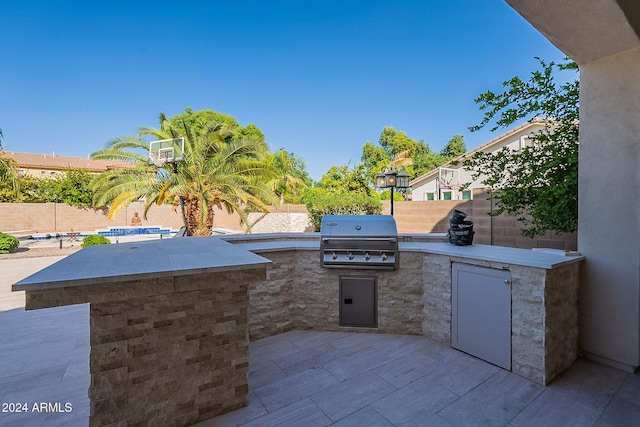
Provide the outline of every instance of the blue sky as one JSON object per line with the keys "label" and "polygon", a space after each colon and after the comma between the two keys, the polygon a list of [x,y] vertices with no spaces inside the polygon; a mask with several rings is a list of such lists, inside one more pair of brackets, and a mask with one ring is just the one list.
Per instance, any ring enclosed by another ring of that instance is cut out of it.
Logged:
{"label": "blue sky", "polygon": [[174,116],[189,106],[194,110],[210,109],[234,116],[242,125],[253,123],[262,129],[271,149],[283,148],[305,158],[310,175],[317,181],[330,166],[358,163],[365,141],[377,142],[383,126],[391,126],[417,140],[423,140],[437,151],[455,134],[463,134],[469,150],[505,131],[469,133],[468,127],[477,124],[483,117],[473,99],[486,90],[500,90],[503,81],[515,75],[525,76],[537,66],[536,55],[550,62],[565,57],[502,0],[397,0],[251,1],[247,0],[167,2],[161,1],[46,1],[24,0],[0,4],[2,23],[0,27],[0,122],[6,150],[87,157],[115,136],[134,135],[140,126],[156,126],[159,112]]}

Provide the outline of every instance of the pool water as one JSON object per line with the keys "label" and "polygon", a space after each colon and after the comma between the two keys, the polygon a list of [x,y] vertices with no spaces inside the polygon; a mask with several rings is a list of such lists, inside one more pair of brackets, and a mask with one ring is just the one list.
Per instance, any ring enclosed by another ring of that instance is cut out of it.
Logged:
{"label": "pool water", "polygon": [[157,234],[168,235],[171,233],[171,229],[167,228],[162,228],[159,226],[154,226],[150,227],[109,227],[108,230],[97,230],[96,233],[107,237],[124,236],[132,235],[149,234]]}
{"label": "pool water", "polygon": [[[157,234],[166,235],[170,235],[173,231],[169,228],[158,226],[153,226],[141,227],[129,226],[127,227],[108,227],[108,229],[101,229],[94,232],[81,232],[78,237],[81,238],[91,234],[99,234],[108,237],[112,237],[136,235]],[[69,237],[68,233],[47,233],[49,234],[32,235],[32,239],[37,240],[44,240],[60,238],[67,238]]]}

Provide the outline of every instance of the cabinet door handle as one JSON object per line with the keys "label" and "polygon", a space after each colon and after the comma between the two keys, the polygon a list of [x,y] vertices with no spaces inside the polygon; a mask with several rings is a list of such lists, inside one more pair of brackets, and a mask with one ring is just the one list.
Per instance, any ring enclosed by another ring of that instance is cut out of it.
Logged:
{"label": "cabinet door handle", "polygon": [[504,283],[506,284],[510,284],[510,281],[508,279],[504,279]]}

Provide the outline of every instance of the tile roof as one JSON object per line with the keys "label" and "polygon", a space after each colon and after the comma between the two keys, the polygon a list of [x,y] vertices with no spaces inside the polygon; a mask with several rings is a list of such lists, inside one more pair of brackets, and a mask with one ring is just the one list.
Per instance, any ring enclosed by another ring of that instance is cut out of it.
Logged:
{"label": "tile roof", "polygon": [[84,170],[99,173],[114,169],[131,168],[135,167],[133,163],[119,160],[100,160],[85,158],[55,155],[56,154],[38,154],[4,151],[3,154],[7,157],[12,159],[17,163],[20,168],[31,169],[64,170],[70,169],[73,170]]}

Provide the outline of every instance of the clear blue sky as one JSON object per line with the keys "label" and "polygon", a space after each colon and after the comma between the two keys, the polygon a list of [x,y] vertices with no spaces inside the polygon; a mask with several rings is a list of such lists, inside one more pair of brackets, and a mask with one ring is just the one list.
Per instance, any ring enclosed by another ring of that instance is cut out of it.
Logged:
{"label": "clear blue sky", "polygon": [[234,116],[242,125],[253,123],[263,130],[271,149],[283,148],[305,158],[310,175],[317,181],[330,166],[359,162],[365,141],[377,142],[383,126],[391,126],[438,151],[454,134],[463,134],[469,150],[498,135],[502,131],[470,133],[468,129],[483,117],[473,99],[486,90],[500,90],[503,81],[515,75],[525,76],[537,66],[536,55],[549,61],[563,59],[563,55],[502,0],[364,0],[282,1],[248,0],[167,2],[161,1],[84,1],[20,0],[1,4],[0,49],[0,122],[6,150],[87,157],[115,136],[134,135],[140,126],[156,126],[159,112],[176,115],[189,105],[193,110],[210,109]]}

